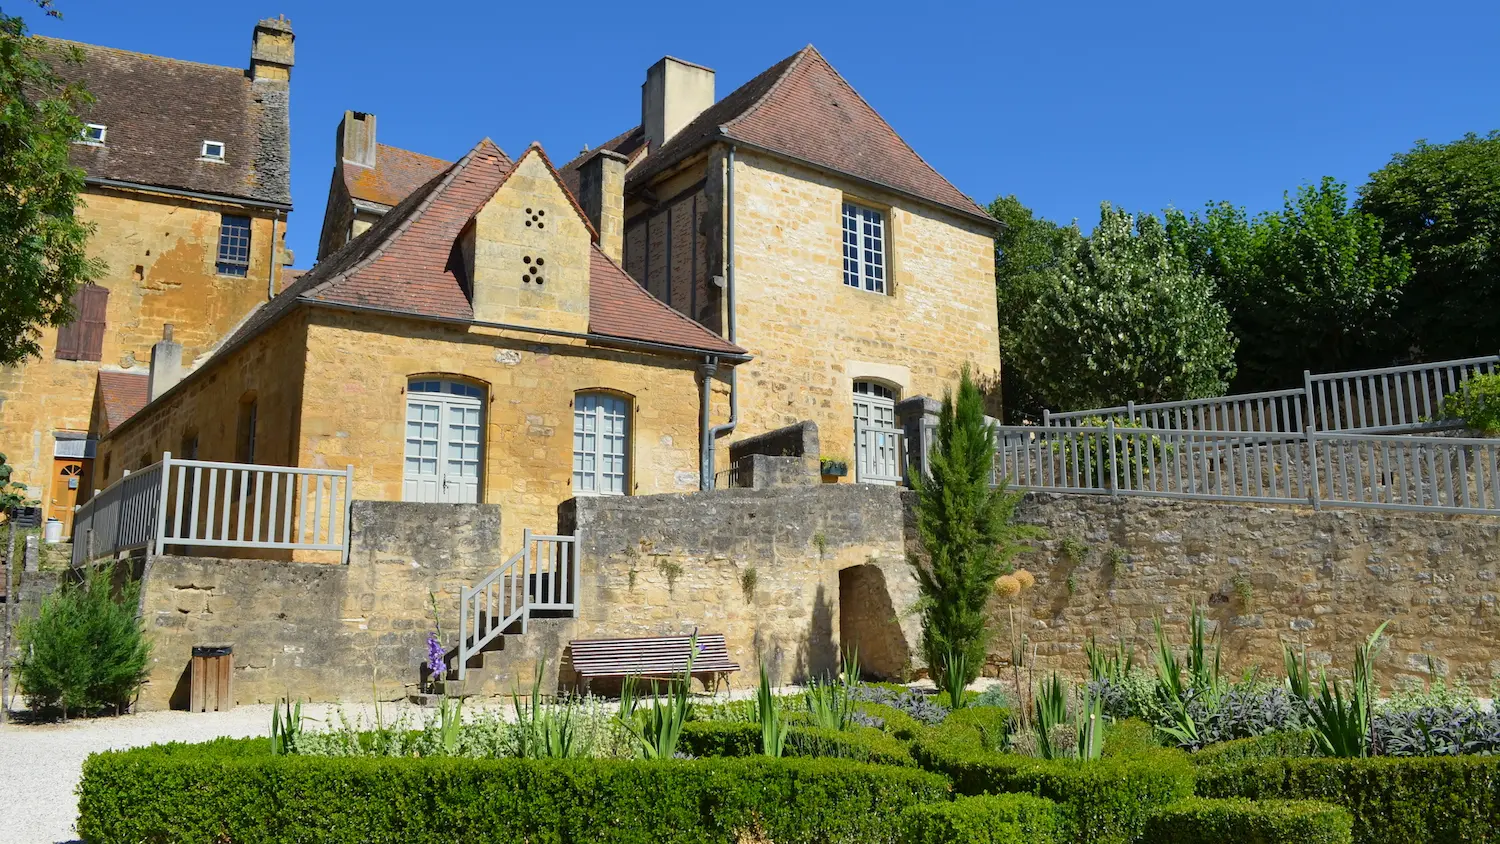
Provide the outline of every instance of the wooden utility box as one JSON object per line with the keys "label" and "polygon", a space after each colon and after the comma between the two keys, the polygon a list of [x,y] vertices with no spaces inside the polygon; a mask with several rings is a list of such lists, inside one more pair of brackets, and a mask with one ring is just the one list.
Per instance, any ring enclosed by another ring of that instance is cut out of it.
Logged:
{"label": "wooden utility box", "polygon": [[232,646],[227,645],[193,646],[190,670],[190,712],[227,711],[233,708],[232,677],[233,663]]}

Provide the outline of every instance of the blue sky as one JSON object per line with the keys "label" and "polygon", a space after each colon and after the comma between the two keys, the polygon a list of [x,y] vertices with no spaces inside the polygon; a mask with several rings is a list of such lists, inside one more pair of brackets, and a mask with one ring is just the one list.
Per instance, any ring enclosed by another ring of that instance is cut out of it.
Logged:
{"label": "blue sky", "polygon": [[45,19],[20,0],[4,6],[44,34],[216,64],[246,64],[254,20],[285,13],[298,34],[293,86],[294,211],[290,242],[304,268],[314,255],[331,170],[335,126],[346,107],[377,113],[380,141],[451,159],[487,135],[513,154],[538,139],[557,163],[639,122],[639,86],[650,63],[666,53],[716,68],[720,96],[808,42],[813,43],[918,152],[965,192],[984,202],[1010,192],[1046,217],[1091,226],[1104,199],[1136,211],[1199,207],[1209,200],[1228,200],[1256,211],[1280,205],[1283,191],[1330,174],[1353,185],[1419,138],[1440,141],[1500,127],[1500,5],[1495,0],[1276,2],[862,3],[417,3],[264,1],[227,3],[58,0],[64,20]]}

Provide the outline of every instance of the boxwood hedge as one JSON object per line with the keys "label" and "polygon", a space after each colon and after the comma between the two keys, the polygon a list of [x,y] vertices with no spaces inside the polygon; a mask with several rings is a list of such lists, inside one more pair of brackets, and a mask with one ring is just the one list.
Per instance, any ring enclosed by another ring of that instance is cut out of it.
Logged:
{"label": "boxwood hedge", "polygon": [[[793,726],[788,728],[784,755],[790,757],[833,757],[884,765],[911,766],[915,764],[905,744],[877,729],[865,727],[842,731]],[[729,722],[689,722],[684,725],[679,741],[679,749],[696,757],[748,757],[762,755],[762,733],[759,725]]]}
{"label": "boxwood hedge", "polygon": [[1330,804],[1311,801],[1253,801],[1242,799],[1211,799],[1193,798],[1164,807],[1147,820],[1145,840],[1158,844],[1351,844],[1352,819],[1348,811]]}
{"label": "boxwood hedge", "polygon": [[1500,756],[1435,757],[1343,759],[1333,758],[1291,758],[1248,760],[1237,764],[1207,765],[1199,768],[1197,793],[1209,797],[1242,797],[1252,799],[1306,799],[1323,801],[1344,807],[1354,815],[1353,840],[1358,844],[1500,844]]}
{"label": "boxwood hedge", "polygon": [[893,841],[896,817],[909,805],[945,799],[950,788],[943,777],[909,768],[871,765],[844,760],[739,758],[677,761],[271,757],[266,739],[220,741],[195,746],[173,745],[98,753],[86,760],[79,790],[79,835],[93,844],[120,842],[379,842],[526,841],[532,844],[670,842],[735,842],[744,834],[778,842]]}
{"label": "boxwood hedge", "polygon": [[898,841],[902,844],[1051,844],[1060,843],[1058,808],[1053,801],[1028,795],[1005,794],[988,796],[958,797],[954,801],[919,804],[906,808],[898,822]]}
{"label": "boxwood hedge", "polygon": [[1059,802],[1066,836],[1071,840],[1093,844],[1126,844],[1140,835],[1150,814],[1156,809],[1192,795],[1194,768],[1184,752],[1162,748],[1142,748],[1130,754],[1086,762],[1071,760],[1048,761],[1024,756],[987,751],[971,743],[928,737],[913,743],[912,753],[922,767],[949,775],[958,794],[1028,793]]}

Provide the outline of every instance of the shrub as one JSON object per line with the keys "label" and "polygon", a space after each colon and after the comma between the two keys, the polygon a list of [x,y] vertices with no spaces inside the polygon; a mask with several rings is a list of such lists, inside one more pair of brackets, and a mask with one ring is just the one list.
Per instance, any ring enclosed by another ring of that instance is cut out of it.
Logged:
{"label": "shrub", "polygon": [[1124,757],[1150,753],[1161,748],[1155,729],[1149,724],[1137,719],[1127,719],[1110,724],[1105,733],[1103,753],[1104,757]]}
{"label": "shrub", "polygon": [[1027,795],[1007,794],[990,796],[959,797],[953,801],[919,804],[906,808],[898,822],[897,841],[901,844],[950,844],[955,841],[976,844],[1053,844],[1061,841],[1056,804],[1048,800]]}
{"label": "shrub", "polygon": [[1145,839],[1158,844],[1351,844],[1352,818],[1346,810],[1329,804],[1309,801],[1269,801],[1257,802],[1241,799],[1208,799],[1194,798],[1171,805],[1160,810],[1148,820]]}
{"label": "shrub", "polygon": [[1462,420],[1468,428],[1479,431],[1485,436],[1500,436],[1500,374],[1476,375],[1464,383],[1460,390],[1444,397],[1443,409],[1445,418]]}
{"label": "shrub", "polygon": [[875,703],[863,703],[858,705],[858,712],[869,718],[880,721],[880,729],[888,735],[902,741],[913,741],[927,729],[923,724],[904,711],[888,705]]}
{"label": "shrub", "polygon": [[596,760],[336,759],[270,755],[268,741],[257,739],[144,748],[95,754],[86,761],[79,790],[79,836],[89,841],[384,842],[525,841],[535,844],[592,841],[620,844],[734,842],[743,834],[782,842],[891,841],[893,820],[909,805],[946,798],[947,786],[942,777],[908,768],[883,767],[830,759]]}
{"label": "shrub", "polygon": [[852,698],[858,702],[883,704],[902,711],[921,723],[929,725],[941,723],[948,714],[948,709],[940,704],[935,697],[904,686],[888,683],[862,683],[852,691]]}
{"label": "shrub", "polygon": [[110,573],[105,567],[92,570],[82,584],[65,579],[61,588],[43,601],[36,618],[21,623],[18,633],[20,657],[18,661],[19,683],[31,708],[49,713],[59,712],[65,720],[71,714],[90,714],[112,709],[118,712],[128,706],[147,676],[150,648],[137,614],[139,582],[126,583],[118,601],[113,598]]}
{"label": "shrub", "polygon": [[1209,797],[1242,797],[1252,799],[1302,799],[1326,801],[1347,808],[1354,817],[1353,838],[1359,844],[1446,844],[1451,841],[1484,844],[1500,843],[1500,757],[1459,757],[1393,758],[1307,758],[1254,760],[1234,765],[1212,765],[1199,768],[1197,793]]}
{"label": "shrub", "polygon": [[[877,729],[860,727],[839,731],[808,727],[790,727],[787,733],[783,754],[789,757],[829,757],[896,766],[910,766],[915,764],[903,743]],[[743,757],[762,755],[762,736],[760,725],[719,722],[691,722],[685,726],[680,740],[683,750],[695,757]]]}
{"label": "shrub", "polygon": [[1192,760],[1197,766],[1214,765],[1231,765],[1250,760],[1309,757],[1315,755],[1315,739],[1311,730],[1275,732],[1255,737],[1237,739],[1208,746],[1191,755]]}
{"label": "shrub", "polygon": [[1372,719],[1370,741],[1372,752],[1379,755],[1400,756],[1422,756],[1476,754],[1492,755],[1500,752],[1500,711],[1480,709],[1477,704],[1452,707],[1425,707],[1413,710],[1391,711],[1378,714]]}
{"label": "shrub", "polygon": [[1044,760],[1011,754],[988,752],[976,746],[933,735],[915,742],[912,751],[921,766],[950,776],[956,792],[967,795],[1006,793],[1027,793],[1054,800],[1062,805],[1060,816],[1070,840],[1090,844],[1124,844],[1138,838],[1151,811],[1192,795],[1194,770],[1185,753],[1169,749],[1144,749],[1133,755],[1087,761],[1069,760]]}
{"label": "shrub", "polygon": [[967,742],[988,750],[1000,750],[1004,748],[1011,718],[1010,710],[998,707],[973,706],[953,711],[943,723],[930,729],[931,734],[956,742]]}

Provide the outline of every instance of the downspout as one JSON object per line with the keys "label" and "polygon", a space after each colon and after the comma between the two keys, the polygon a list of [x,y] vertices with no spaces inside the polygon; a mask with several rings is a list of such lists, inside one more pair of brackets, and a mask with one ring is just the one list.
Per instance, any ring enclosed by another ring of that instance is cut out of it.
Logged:
{"label": "downspout", "polygon": [[[715,446],[717,437],[730,433],[736,428],[738,420],[737,366],[731,368],[729,375],[730,399],[730,414],[727,423],[708,427],[712,372],[708,371],[708,361],[713,361],[717,370],[717,361],[711,358],[705,361],[702,391],[703,439],[701,449],[700,490],[714,489]],[[734,235],[734,183],[735,145],[731,143],[728,149],[725,195],[726,216],[725,289],[727,308],[727,339],[732,345],[737,341],[735,306]]]}
{"label": "downspout", "polygon": [[281,209],[275,209],[273,218],[268,257],[268,301],[276,297],[276,279],[277,275],[276,248],[276,228],[281,216]]}

